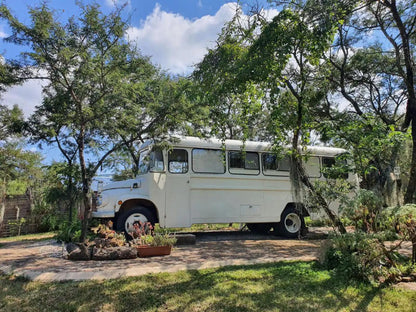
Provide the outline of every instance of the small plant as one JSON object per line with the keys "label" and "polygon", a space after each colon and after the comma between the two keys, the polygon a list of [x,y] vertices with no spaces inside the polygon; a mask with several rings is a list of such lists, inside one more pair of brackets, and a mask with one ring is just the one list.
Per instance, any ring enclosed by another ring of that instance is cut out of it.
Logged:
{"label": "small plant", "polygon": [[19,218],[17,219],[8,221],[9,229],[11,236],[20,236],[22,227],[26,224],[27,220],[24,218]]}
{"label": "small plant", "polygon": [[107,224],[99,224],[98,227],[95,232],[98,237],[94,239],[94,241],[97,247],[114,247],[121,246],[125,245],[126,241],[126,237],[125,237],[124,233],[118,233],[111,229],[113,224],[110,220]]}
{"label": "small plant", "polygon": [[133,224],[134,230],[132,233],[128,233],[134,238],[131,243],[135,245],[148,246],[173,246],[176,242],[178,240],[167,233],[157,233],[155,234],[153,225],[149,222],[135,221]]}
{"label": "small plant", "polygon": [[79,220],[76,220],[72,222],[71,223],[67,221],[63,222],[59,225],[59,228],[57,233],[57,237],[56,237],[59,242],[66,242],[64,243],[73,242],[78,242],[80,241],[81,231],[81,224]]}
{"label": "small plant", "polygon": [[176,238],[166,233],[165,234],[145,235],[141,237],[140,241],[140,245],[155,246],[174,246],[177,240]]}

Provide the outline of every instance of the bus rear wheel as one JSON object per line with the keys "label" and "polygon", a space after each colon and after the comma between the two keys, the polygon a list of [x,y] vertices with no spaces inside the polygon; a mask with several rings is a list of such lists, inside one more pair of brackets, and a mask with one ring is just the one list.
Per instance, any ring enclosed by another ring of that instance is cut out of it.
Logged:
{"label": "bus rear wheel", "polygon": [[300,214],[294,207],[291,207],[284,210],[281,217],[281,220],[278,227],[280,234],[286,237],[290,238],[294,238],[298,237],[302,230],[305,226],[303,217]]}
{"label": "bus rear wheel", "polygon": [[147,207],[139,206],[132,209],[127,210],[123,212],[117,217],[116,224],[116,230],[125,233],[127,238],[127,234],[133,230],[133,224],[135,221],[150,222],[154,226],[155,219],[151,211]]}
{"label": "bus rear wheel", "polygon": [[259,234],[266,234],[271,230],[272,226],[272,224],[268,223],[246,223],[247,227],[251,232]]}

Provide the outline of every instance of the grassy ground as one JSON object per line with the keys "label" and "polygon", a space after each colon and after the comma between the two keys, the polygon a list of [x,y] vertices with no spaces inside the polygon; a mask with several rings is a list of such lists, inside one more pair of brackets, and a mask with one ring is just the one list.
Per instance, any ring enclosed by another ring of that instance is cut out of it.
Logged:
{"label": "grassy ground", "polygon": [[23,235],[10,237],[2,238],[0,238],[0,246],[5,243],[15,242],[26,241],[31,241],[44,240],[53,238],[56,234],[55,232],[46,232],[44,233],[39,233]]}
{"label": "grassy ground", "polygon": [[416,306],[416,292],[402,290],[391,287],[382,289],[374,288],[369,285],[343,280],[318,267],[312,262],[283,262],[274,264],[228,267],[197,271],[185,271],[172,274],[164,273],[105,281],[50,283],[31,282],[6,276],[0,277],[0,311],[209,311],[414,311]]}

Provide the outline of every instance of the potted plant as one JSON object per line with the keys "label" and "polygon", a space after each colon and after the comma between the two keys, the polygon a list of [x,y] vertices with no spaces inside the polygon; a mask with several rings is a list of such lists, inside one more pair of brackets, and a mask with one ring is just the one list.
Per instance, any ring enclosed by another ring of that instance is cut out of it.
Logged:
{"label": "potted plant", "polygon": [[152,235],[148,234],[150,235],[145,235],[140,237],[140,242],[137,246],[138,254],[139,257],[145,257],[156,256],[169,255],[171,252],[172,246],[176,243],[176,239],[168,234],[156,234]]}
{"label": "potted plant", "polygon": [[148,257],[153,256],[170,255],[172,246],[176,243],[177,239],[167,234],[154,233],[153,226],[148,222],[144,223],[138,221],[133,224],[135,231],[130,234],[133,238],[132,243],[137,249],[139,257]]}

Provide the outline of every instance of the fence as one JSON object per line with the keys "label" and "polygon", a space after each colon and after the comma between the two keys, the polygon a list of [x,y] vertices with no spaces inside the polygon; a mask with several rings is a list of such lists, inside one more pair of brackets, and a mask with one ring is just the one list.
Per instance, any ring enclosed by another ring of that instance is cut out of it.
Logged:
{"label": "fence", "polygon": [[[6,197],[4,203],[0,202],[0,237],[4,237],[13,235],[17,235],[20,230],[20,234],[34,233],[37,229],[37,225],[32,222],[31,207],[31,198],[27,195],[16,195],[18,196]],[[21,222],[23,217],[26,222]]]}

